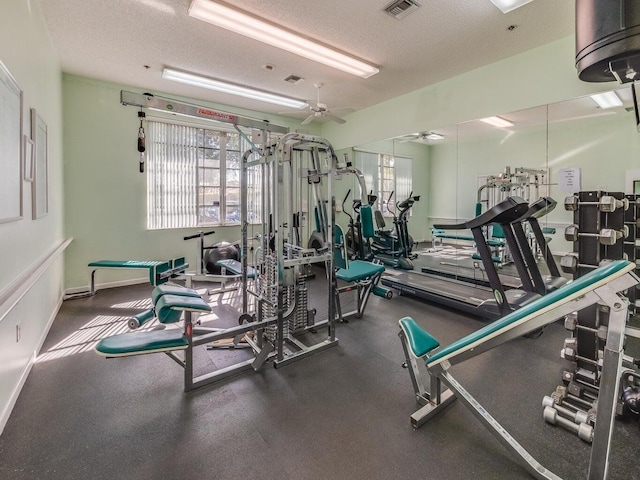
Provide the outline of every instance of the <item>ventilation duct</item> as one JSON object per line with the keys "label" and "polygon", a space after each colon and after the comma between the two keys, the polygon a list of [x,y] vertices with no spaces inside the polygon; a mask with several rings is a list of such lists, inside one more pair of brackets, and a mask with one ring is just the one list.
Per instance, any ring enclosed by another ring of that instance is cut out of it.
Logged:
{"label": "ventilation duct", "polygon": [[397,19],[401,19],[407,16],[421,6],[421,4],[415,0],[397,0],[386,6],[383,10],[390,15]]}
{"label": "ventilation duct", "polygon": [[576,66],[579,78],[587,82],[604,82],[617,80],[623,83],[640,80],[640,3],[636,0],[576,0],[575,14],[576,18]]}

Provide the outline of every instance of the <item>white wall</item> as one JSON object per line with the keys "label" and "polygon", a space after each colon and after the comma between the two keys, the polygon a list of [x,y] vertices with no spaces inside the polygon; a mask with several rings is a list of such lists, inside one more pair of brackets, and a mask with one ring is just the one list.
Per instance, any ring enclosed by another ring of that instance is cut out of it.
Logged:
{"label": "white wall", "polygon": [[[38,0],[3,2],[0,15],[0,59],[14,76],[24,93],[23,120],[23,133],[30,133],[29,108],[35,108],[48,125],[49,181],[49,214],[37,220],[31,220],[31,184],[23,182],[24,218],[10,223],[0,223],[0,262],[2,269],[0,276],[0,432],[4,426],[38,350],[48,331],[49,326],[62,299],[63,259],[59,257],[16,305],[4,301],[10,292],[15,292],[19,285],[15,282],[28,271],[43,262],[49,252],[63,241],[62,119],[60,71]],[[0,158],[0,175],[2,162],[20,160]],[[20,341],[16,335],[17,324],[21,330]]]}

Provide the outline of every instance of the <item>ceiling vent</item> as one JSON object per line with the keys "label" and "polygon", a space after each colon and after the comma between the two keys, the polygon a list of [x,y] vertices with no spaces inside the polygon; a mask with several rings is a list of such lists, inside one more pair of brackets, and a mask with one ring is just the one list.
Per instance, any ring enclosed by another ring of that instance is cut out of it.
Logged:
{"label": "ceiling vent", "polygon": [[304,80],[305,79],[301,77],[294,74],[292,74],[288,76],[283,80],[285,81],[293,84],[297,84]]}
{"label": "ceiling vent", "polygon": [[402,19],[420,7],[421,5],[418,1],[414,0],[396,0],[384,8],[385,12],[397,19]]}

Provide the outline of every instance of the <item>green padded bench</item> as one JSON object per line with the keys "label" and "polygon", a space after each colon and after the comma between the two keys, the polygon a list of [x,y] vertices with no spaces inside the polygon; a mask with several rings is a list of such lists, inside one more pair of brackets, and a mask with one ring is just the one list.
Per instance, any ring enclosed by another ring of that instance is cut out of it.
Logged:
{"label": "green padded bench", "polygon": [[[458,340],[429,356],[425,358],[427,366],[442,361],[462,350],[471,350],[479,344],[489,339],[497,336],[514,327],[524,323],[546,311],[569,302],[602,285],[613,279],[623,275],[636,267],[629,262],[620,260],[612,262],[585,275],[530,303],[502,318]],[[411,352],[416,357],[423,357],[439,346],[439,342],[424,330],[411,317],[405,317],[398,322],[407,337]]]}
{"label": "green padded bench", "polygon": [[[242,265],[240,261],[233,259],[223,259],[216,261],[216,265],[217,265],[224,269],[229,271],[235,275],[242,275]],[[247,279],[254,279],[258,277],[257,271],[252,267],[248,266],[247,269]]]}
{"label": "green padded bench", "polygon": [[[98,354],[109,357],[128,356],[187,349],[189,345],[188,336],[180,329],[169,329],[167,330],[154,330],[143,332],[134,332],[115,335],[103,339],[96,345],[95,349]],[[184,294],[168,293],[157,295],[154,305],[154,311],[159,321],[164,324],[180,322],[183,312],[189,312],[205,313],[211,311],[211,307],[199,296],[191,296],[189,289],[184,289]]]}
{"label": "green padded bench", "polygon": [[[446,231],[441,229],[432,228],[432,246],[435,250],[436,246],[436,239],[449,239],[465,241],[473,242],[476,240],[471,236],[459,235],[446,233]],[[506,241],[500,237],[498,238],[493,238],[487,239],[487,245],[494,248],[500,248],[506,246]],[[498,258],[494,257],[494,262],[496,262],[495,258]]]}
{"label": "green padded bench", "polygon": [[[609,315],[606,343],[601,371],[598,404],[589,470],[589,480],[606,478],[613,425],[619,392],[619,382],[623,371],[624,343],[626,324],[628,317],[628,301],[620,297],[621,293],[636,286],[640,281],[634,272],[636,265],[629,261],[617,260],[599,268],[549,293],[496,321],[444,347],[440,347],[439,341],[410,317],[399,319],[401,340],[416,399],[422,407],[411,415],[411,423],[416,428],[424,424],[457,398],[483,423],[534,477],[546,479],[560,479],[556,475],[546,469],[521,446],[451,374],[451,367],[477,356],[508,341],[537,330],[572,312],[581,310],[597,303],[608,307]],[[424,360],[429,378],[424,380],[418,364],[419,359]]]}
{"label": "green padded bench", "polygon": [[90,286],[88,292],[80,292],[76,294],[71,294],[66,298],[79,298],[93,295],[96,293],[95,280],[95,274],[98,269],[141,269],[148,270],[149,278],[149,283],[153,286],[161,285],[169,281],[170,278],[178,275],[184,273],[189,266],[186,262],[184,257],[179,257],[166,261],[148,261],[126,260],[100,260],[89,263],[88,267],[92,269],[90,276]]}

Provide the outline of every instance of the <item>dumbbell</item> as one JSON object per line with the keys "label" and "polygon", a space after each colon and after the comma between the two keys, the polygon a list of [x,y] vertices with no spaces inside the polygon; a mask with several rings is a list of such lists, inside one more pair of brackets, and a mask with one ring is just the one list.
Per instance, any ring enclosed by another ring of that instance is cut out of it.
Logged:
{"label": "dumbbell", "polygon": [[564,346],[561,352],[561,357],[569,361],[574,362],[581,361],[592,365],[596,367],[602,367],[603,361],[601,351],[598,351],[598,360],[593,359],[584,357],[577,354],[577,338],[573,337],[565,339]]}
{"label": "dumbbell", "polygon": [[560,425],[569,430],[577,434],[579,438],[586,442],[591,443],[593,439],[593,428],[591,425],[584,423],[577,424],[560,416],[554,407],[544,406],[543,417],[546,422],[555,425]]}
{"label": "dumbbell", "polygon": [[576,272],[578,268],[584,268],[595,269],[601,266],[603,266],[613,261],[609,259],[604,259],[600,261],[598,265],[587,264],[579,263],[578,254],[574,252],[572,252],[560,258],[560,265],[563,272],[572,274]]}
{"label": "dumbbell", "polygon": [[608,329],[606,325],[601,325],[597,328],[588,327],[583,325],[580,325],[577,321],[577,312],[573,312],[565,316],[564,325],[566,329],[572,332],[576,330],[587,331],[595,334],[598,338],[602,340],[606,340],[607,336]]}
{"label": "dumbbell", "polygon": [[577,424],[583,423],[588,424],[589,422],[589,415],[587,412],[577,409],[573,410],[559,403],[556,403],[555,399],[550,396],[544,396],[542,403],[543,408],[548,407],[555,409],[561,416],[570,420]]}
{"label": "dumbbell", "polygon": [[600,244],[605,245],[614,245],[619,239],[628,237],[629,231],[628,226],[624,225],[622,230],[617,230],[609,228],[603,228],[597,233],[583,233],[579,232],[579,227],[575,223],[565,228],[564,236],[567,241],[575,242],[581,237],[590,237],[597,238]]}
{"label": "dumbbell", "polygon": [[598,210],[602,212],[609,213],[613,212],[619,208],[628,209],[629,205],[629,201],[625,198],[621,200],[617,199],[612,196],[606,195],[602,196],[598,201],[580,201],[576,195],[565,197],[564,204],[566,211],[574,211],[578,210],[579,206],[588,205],[594,205],[598,206]]}

